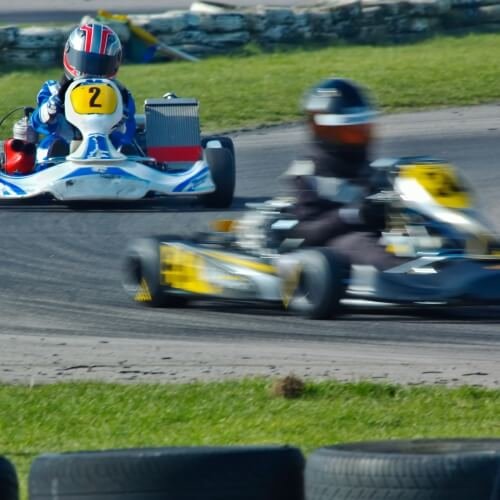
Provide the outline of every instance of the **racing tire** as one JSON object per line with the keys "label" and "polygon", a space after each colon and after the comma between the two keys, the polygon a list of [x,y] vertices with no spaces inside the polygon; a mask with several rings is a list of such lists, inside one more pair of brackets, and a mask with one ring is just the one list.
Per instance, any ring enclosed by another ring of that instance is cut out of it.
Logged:
{"label": "racing tire", "polygon": [[204,498],[210,500],[303,500],[303,476],[304,458],[299,449],[285,446],[236,446],[232,447],[171,447],[113,450],[46,454],[38,456],[33,462],[29,474],[29,500],[72,500],[76,498],[80,500],[195,500]]}
{"label": "racing tire", "polygon": [[294,262],[298,263],[298,272],[293,279],[294,281],[291,285],[291,289],[287,291],[289,283],[287,276],[282,275],[282,293],[286,309],[291,312],[312,319],[327,319],[337,316],[341,311],[340,301],[344,294],[349,273],[349,265],[341,258],[326,248],[301,250],[290,254]]}
{"label": "racing tire", "polygon": [[305,471],[305,497],[309,500],[359,500],[368,498],[373,500],[386,499],[411,500],[488,500],[500,498],[500,439],[437,439],[433,440],[404,440],[352,443],[320,448],[309,455]]}
{"label": "racing tire", "polygon": [[233,156],[234,160],[236,161],[235,151],[234,144],[231,138],[226,136],[208,136],[202,138],[201,141],[202,148],[205,149],[207,148],[207,144],[211,141],[218,141],[223,148],[229,150]]}
{"label": "racing tire", "polygon": [[223,148],[208,148],[204,150],[207,163],[208,163],[213,181],[215,185],[215,191],[212,193],[201,195],[201,201],[204,206],[208,208],[229,208],[232,203],[234,195],[236,174],[234,157],[229,149]]}
{"label": "racing tire", "polygon": [[122,273],[122,285],[128,295],[138,302],[155,307],[180,307],[186,305],[187,301],[187,297],[170,292],[168,288],[160,282],[161,271],[160,252],[160,238],[141,238],[131,242],[127,248],[123,260]]}
{"label": "racing tire", "polygon": [[19,500],[19,485],[16,470],[14,466],[7,458],[0,456],[0,500]]}

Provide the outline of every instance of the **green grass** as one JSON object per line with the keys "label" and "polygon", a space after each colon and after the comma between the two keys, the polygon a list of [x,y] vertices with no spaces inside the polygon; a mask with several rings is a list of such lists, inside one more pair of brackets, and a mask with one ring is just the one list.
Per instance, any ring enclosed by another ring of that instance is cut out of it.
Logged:
{"label": "green grass", "polygon": [[[134,94],[140,108],[145,98],[161,96],[165,91],[175,91],[179,95],[197,97],[201,103],[201,118],[205,130],[220,130],[297,120],[300,116],[298,102],[305,88],[322,78],[331,75],[343,75],[359,81],[370,88],[380,107],[387,111],[404,110],[455,105],[468,105],[500,100],[500,66],[498,62],[498,48],[500,44],[500,34],[477,34],[460,37],[441,37],[414,44],[394,46],[333,46],[329,47],[258,53],[244,57],[214,57],[196,64],[183,62],[142,65],[122,65],[119,78]],[[42,82],[48,77],[59,78],[61,71],[57,69],[12,70],[0,68],[0,117],[15,106],[34,104],[35,95]]]}
{"label": "green grass", "polygon": [[259,379],[234,382],[206,384],[164,385],[63,384],[29,387],[0,385],[0,452],[8,457],[17,467],[25,499],[27,474],[32,459],[40,453],[82,450],[154,446],[195,445],[282,444],[298,446],[306,453],[318,447],[339,442],[392,438],[467,437],[500,437],[500,391],[468,387],[449,389],[441,387],[408,387],[367,383],[345,384],[333,382],[309,383],[300,399],[286,399],[271,395],[271,382]]}

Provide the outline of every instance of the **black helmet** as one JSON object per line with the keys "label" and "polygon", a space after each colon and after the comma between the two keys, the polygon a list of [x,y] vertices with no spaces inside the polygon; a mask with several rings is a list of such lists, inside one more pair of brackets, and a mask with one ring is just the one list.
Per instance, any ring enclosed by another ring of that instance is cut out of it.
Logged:
{"label": "black helmet", "polygon": [[319,83],[307,92],[303,100],[303,110],[306,115],[311,132],[315,141],[330,150],[344,151],[366,151],[370,145],[373,132],[373,124],[376,112],[365,92],[355,83],[347,79],[341,78],[330,78]]}

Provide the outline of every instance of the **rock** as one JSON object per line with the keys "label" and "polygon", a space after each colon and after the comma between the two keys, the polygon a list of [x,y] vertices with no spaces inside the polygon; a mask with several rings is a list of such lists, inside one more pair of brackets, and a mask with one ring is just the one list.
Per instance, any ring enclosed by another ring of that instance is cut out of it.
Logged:
{"label": "rock", "polygon": [[238,46],[244,45],[250,41],[250,34],[246,31],[239,31],[241,32],[221,33],[209,35],[205,37],[205,43],[211,47],[218,48],[222,48],[227,47],[231,49]]}
{"label": "rock", "polygon": [[0,27],[0,49],[8,47],[14,45],[18,35],[19,29],[17,26],[7,26],[3,27]]}
{"label": "rock", "polygon": [[198,28],[200,25],[200,16],[194,13],[183,11],[171,11],[164,13],[151,15],[145,24],[143,19],[131,16],[131,21],[143,27],[154,34],[162,34],[177,33],[181,31]]}
{"label": "rock", "polygon": [[238,32],[246,29],[246,20],[244,15],[240,13],[223,13],[225,14],[205,15],[201,15],[200,20],[200,29],[210,33],[215,32],[220,32],[224,33],[229,32]]}
{"label": "rock", "polygon": [[61,51],[54,49],[21,49],[15,48],[7,51],[0,52],[0,59],[3,63],[24,66],[36,67],[39,66],[48,66],[60,63],[61,55]]}
{"label": "rock", "polygon": [[15,47],[21,49],[36,49],[41,48],[45,49],[56,48],[61,48],[66,41],[62,33],[59,29],[50,27],[29,27],[25,28],[21,28],[16,36]]}

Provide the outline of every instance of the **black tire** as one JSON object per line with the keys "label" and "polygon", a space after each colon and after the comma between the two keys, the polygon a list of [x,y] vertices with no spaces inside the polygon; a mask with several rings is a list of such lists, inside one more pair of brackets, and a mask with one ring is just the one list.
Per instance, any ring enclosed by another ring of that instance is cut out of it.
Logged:
{"label": "black tire", "polygon": [[180,447],[98,451],[41,455],[33,461],[29,476],[29,500],[75,500],[189,500],[298,500],[303,500],[303,473],[304,459],[299,449],[288,447]]}
{"label": "black tire", "polygon": [[500,439],[435,439],[437,440],[396,441],[354,443],[321,448],[313,452],[308,459],[305,472],[305,491],[307,500],[354,500],[358,499],[439,500],[487,500],[500,499]]}
{"label": "black tire", "polygon": [[19,500],[19,487],[18,480],[15,467],[9,460],[4,457],[0,457],[0,500]]}
{"label": "black tire", "polygon": [[[341,310],[340,301],[344,294],[349,273],[349,266],[344,260],[334,254],[331,250],[324,248],[318,248],[295,252],[289,256],[299,263],[298,270],[299,274],[295,277],[296,281],[293,285],[288,297],[284,299],[285,307],[291,312],[312,319],[327,319],[337,316]],[[286,279],[283,275],[283,287],[286,288]],[[285,297],[288,292],[283,292]]]}
{"label": "black tire", "polygon": [[231,138],[226,136],[206,136],[201,139],[201,144],[203,149],[205,149],[209,141],[218,141],[222,147],[229,150],[233,156],[236,163],[236,158],[234,144]]}
{"label": "black tire", "polygon": [[213,181],[216,187],[215,192],[200,196],[201,200],[204,206],[208,208],[229,208],[233,201],[235,186],[235,179],[236,175],[234,157],[228,149],[224,148],[207,148],[205,151],[206,160],[209,166]]}
{"label": "black tire", "polygon": [[160,260],[160,238],[141,238],[131,242],[127,248],[123,259],[122,272],[122,285],[128,295],[138,302],[155,307],[179,307],[185,305],[187,301],[187,297],[173,292],[160,282],[161,263]]}

